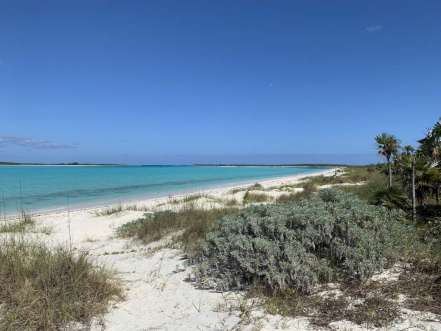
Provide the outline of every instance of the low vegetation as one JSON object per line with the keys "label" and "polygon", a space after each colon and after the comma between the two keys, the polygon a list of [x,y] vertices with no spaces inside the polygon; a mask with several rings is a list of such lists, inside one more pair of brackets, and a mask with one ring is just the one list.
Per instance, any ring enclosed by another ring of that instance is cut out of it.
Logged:
{"label": "low vegetation", "polygon": [[251,191],[246,191],[246,192],[243,198],[243,203],[246,204],[255,203],[259,203],[271,201],[271,197],[267,194],[263,193],[259,193]]}
{"label": "low vegetation", "polygon": [[48,235],[52,233],[52,228],[49,226],[39,225],[37,226],[34,220],[31,216],[23,211],[18,219],[0,221],[0,234],[4,233],[15,234],[30,232],[35,233],[42,233]]}
{"label": "low vegetation", "polygon": [[[385,133],[376,137],[379,153],[385,157],[386,164],[361,167],[348,167],[334,176],[312,176],[299,185],[282,187],[288,193],[277,198],[274,204],[259,204],[241,209],[226,208],[214,211],[203,211],[192,208],[174,212],[159,212],[119,228],[120,235],[136,237],[148,243],[174,233],[194,265],[195,280],[199,286],[219,290],[245,290],[246,298],[258,297],[260,305],[269,313],[292,317],[307,316],[315,326],[325,327],[334,321],[348,320],[366,327],[386,327],[400,317],[402,307],[441,315],[441,128],[440,120],[419,143],[418,150],[407,146],[400,148],[398,139]],[[244,205],[254,202],[269,202],[269,197],[260,186],[245,189]],[[397,277],[384,280],[373,280],[372,276],[387,269],[397,270]],[[323,185],[338,186],[338,189],[319,189]],[[300,193],[294,193],[293,188],[304,187]]]}
{"label": "low vegetation", "polygon": [[17,220],[8,220],[0,221],[0,233],[17,233],[24,232],[35,226],[35,223],[31,216],[27,214],[24,212],[22,212],[19,219]]}
{"label": "low vegetation", "polygon": [[186,252],[196,249],[205,236],[211,229],[215,222],[224,216],[236,213],[237,209],[228,207],[217,209],[198,209],[191,205],[189,206],[178,211],[162,211],[145,215],[144,217],[135,221],[127,223],[117,229],[117,234],[121,237],[131,237],[142,241],[147,244],[161,239],[170,235],[174,235],[174,241],[182,246]]}
{"label": "low vegetation", "polygon": [[[264,299],[264,307],[270,314],[278,314],[287,317],[292,317],[305,316],[309,318],[312,325],[326,328],[331,322],[346,320],[362,325],[368,328],[375,327],[386,327],[393,321],[399,317],[399,311],[398,304],[392,298],[377,291],[371,292],[366,291],[366,289],[371,289],[376,286],[363,286],[358,283],[355,285],[345,285],[338,294],[333,294],[323,295],[317,294],[305,295],[294,290],[288,290],[272,294],[263,294],[255,291],[249,292],[248,296],[257,296]],[[359,302],[354,305],[353,302]]]}
{"label": "low vegetation", "polygon": [[317,192],[317,190],[318,190],[316,185],[308,181],[308,182],[304,183],[301,192],[292,192],[288,194],[284,194],[279,196],[276,200],[277,203],[289,203],[294,202],[311,197],[313,193]]}
{"label": "low vegetation", "polygon": [[191,204],[196,202],[196,201],[205,197],[207,197],[207,195],[203,194],[196,193],[196,194],[187,195],[183,197],[177,198],[178,197],[170,198],[168,202],[170,204],[183,204],[181,203],[187,204]]}
{"label": "low vegetation", "polygon": [[[343,169],[338,171],[332,176],[327,175],[313,176],[307,177],[305,180],[309,183],[316,186],[331,185],[354,184],[360,184],[365,182],[373,176],[371,175],[379,170],[379,166],[373,165],[368,166],[356,166],[346,167]],[[300,188],[302,185],[300,183]],[[299,187],[299,185],[296,186]]]}
{"label": "low vegetation", "polygon": [[108,216],[117,214],[121,213],[124,209],[121,203],[118,205],[102,209],[95,212],[95,215],[98,216]]}
{"label": "low vegetation", "polygon": [[64,248],[50,249],[42,244],[15,238],[3,239],[0,245],[0,330],[61,330],[74,323],[89,324],[93,317],[99,316],[105,312],[110,301],[121,297],[122,291],[108,271],[94,266],[89,262],[85,253],[76,254]]}
{"label": "low vegetation", "polygon": [[193,259],[198,265],[196,276],[200,285],[215,288],[219,290],[242,290],[257,286],[269,289],[273,292],[290,288],[309,293],[318,283],[344,279],[355,279],[364,280],[383,267],[386,255],[397,241],[394,236],[402,234],[401,214],[382,207],[371,206],[350,194],[332,190],[322,190],[317,197],[288,204],[256,206],[245,209],[238,214],[224,217],[213,231],[208,233],[200,251]]}

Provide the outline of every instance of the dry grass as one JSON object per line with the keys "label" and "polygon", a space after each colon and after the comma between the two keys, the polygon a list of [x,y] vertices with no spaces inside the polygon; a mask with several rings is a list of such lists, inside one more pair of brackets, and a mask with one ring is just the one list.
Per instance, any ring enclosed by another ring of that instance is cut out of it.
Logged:
{"label": "dry grass", "polygon": [[207,195],[205,194],[201,194],[197,193],[195,194],[187,195],[183,197],[173,197],[169,199],[168,203],[171,204],[191,204],[202,198],[207,197]]}
{"label": "dry grass", "polygon": [[[435,270],[433,263],[428,270],[413,264],[403,270],[397,280],[357,282],[339,283],[337,295],[329,291],[330,295],[322,295],[328,290],[325,285],[315,292],[309,295],[293,290],[289,290],[276,293],[254,289],[248,292],[248,297],[260,297],[266,311],[271,314],[279,314],[286,317],[309,317],[312,324],[321,327],[327,327],[331,322],[345,320],[361,325],[367,328],[376,327],[387,327],[400,316],[400,308],[406,308],[417,311],[430,312],[441,316],[441,264],[437,264]],[[406,298],[403,303],[398,301],[401,294]]]}
{"label": "dry grass", "polygon": [[248,190],[264,190],[264,188],[260,183],[256,183],[248,187]]}
{"label": "dry grass", "polygon": [[22,211],[18,220],[2,221],[0,221],[0,233],[19,233],[24,232],[34,227],[35,223],[31,216]]}
{"label": "dry grass", "polygon": [[[286,317],[309,317],[311,324],[320,327],[326,328],[332,322],[346,320],[367,327],[386,327],[399,317],[399,311],[398,304],[390,296],[382,294],[379,290],[384,288],[380,285],[375,291],[375,286],[370,286],[366,284],[343,284],[340,290],[341,294],[335,294],[321,295],[320,292],[308,295],[294,290],[289,290],[273,294],[262,292],[250,292],[250,296],[259,295],[263,301],[265,310],[271,314],[279,314]],[[325,287],[320,290],[326,290]]]}
{"label": "dry grass", "polygon": [[178,211],[162,211],[151,214],[145,214],[144,218],[131,222],[125,224],[117,229],[117,234],[122,237],[132,237],[140,240],[147,244],[161,239],[172,234],[176,234],[175,241],[182,245],[185,251],[195,249],[211,228],[215,222],[224,216],[238,211],[234,208],[225,208],[204,210],[195,208],[191,205]]}
{"label": "dry grass", "polygon": [[91,322],[93,317],[99,316],[105,312],[110,301],[121,297],[122,293],[120,288],[111,276],[108,271],[94,266],[89,262],[85,253],[76,254],[64,248],[50,249],[39,243],[31,242],[15,238],[9,238],[0,243],[0,330],[56,330],[65,329],[70,323],[79,323],[86,325]]}
{"label": "dry grass", "polygon": [[348,183],[356,183],[365,182],[372,177],[373,173],[379,173],[381,169],[376,166],[361,166],[359,167],[348,167],[344,168],[342,173],[338,175],[328,176],[317,176],[307,177],[306,179],[310,182],[318,186],[331,184],[332,185]]}
{"label": "dry grass", "polygon": [[116,206],[114,206],[97,211],[95,213],[96,216],[108,216],[121,213],[124,209],[122,205],[120,204]]}
{"label": "dry grass", "polygon": [[243,201],[244,204],[257,203],[259,203],[271,201],[271,197],[268,195],[264,193],[258,193],[247,191],[244,196]]}
{"label": "dry grass", "polygon": [[303,190],[300,192],[294,193],[284,194],[280,196],[276,199],[276,203],[288,203],[297,201],[308,198],[314,193],[318,190],[315,184],[314,184],[310,182],[307,182],[303,184]]}

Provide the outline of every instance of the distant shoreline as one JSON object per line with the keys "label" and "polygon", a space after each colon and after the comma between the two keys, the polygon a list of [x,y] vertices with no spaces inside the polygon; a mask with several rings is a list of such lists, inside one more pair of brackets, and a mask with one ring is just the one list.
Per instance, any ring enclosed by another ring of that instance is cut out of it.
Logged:
{"label": "distant shoreline", "polygon": [[258,163],[254,164],[242,163],[214,163],[176,164],[148,164],[132,165],[128,164],[86,163],[79,163],[75,162],[69,163],[31,163],[9,162],[0,162],[0,166],[105,166],[124,167],[128,166],[141,167],[169,167],[176,166],[213,167],[319,167],[317,168],[326,167],[354,167],[367,166],[365,165],[355,165],[340,163],[304,163],[282,164],[264,164]]}
{"label": "distant shoreline", "polygon": [[358,167],[367,166],[365,165],[355,165],[347,164],[317,163],[304,163],[284,164],[240,164],[242,163],[236,164],[235,163],[229,164],[216,164],[218,163],[213,164],[207,163],[209,164],[202,164],[196,163],[198,164],[193,164],[193,166],[207,166],[230,167],[320,167]]}
{"label": "distant shoreline", "polygon": [[[173,191],[153,196],[141,196],[124,199],[110,199],[106,201],[97,201],[89,203],[81,203],[69,206],[70,208],[64,207],[44,208],[34,210],[28,213],[33,216],[38,216],[61,213],[65,212],[92,211],[103,208],[109,208],[121,205],[136,205],[149,204],[155,202],[165,202],[173,198],[182,198],[188,195],[197,194],[210,194],[228,191],[234,189],[247,187],[255,183],[259,183],[263,185],[282,185],[293,181],[296,182],[305,178],[330,174],[334,174],[339,168],[329,168],[310,173],[304,173],[278,176],[259,179],[249,179],[201,188],[196,188],[180,191]],[[19,216],[19,212],[13,212],[2,215],[7,219],[14,219]]]}
{"label": "distant shoreline", "polygon": [[122,164],[103,164],[83,163],[75,163],[77,162],[69,163],[28,163],[8,162],[0,162],[0,166],[126,166]]}

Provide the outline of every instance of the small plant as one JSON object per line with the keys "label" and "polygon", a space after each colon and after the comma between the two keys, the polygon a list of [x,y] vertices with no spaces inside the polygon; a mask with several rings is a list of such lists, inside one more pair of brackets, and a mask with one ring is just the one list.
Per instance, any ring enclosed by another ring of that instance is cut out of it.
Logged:
{"label": "small plant", "polygon": [[30,215],[23,211],[22,211],[19,219],[17,220],[4,221],[0,221],[0,233],[17,233],[24,232],[34,227],[35,223],[33,219],[32,219]]}
{"label": "small plant", "polygon": [[262,185],[260,183],[256,183],[248,187],[248,190],[262,190],[264,189]]}
{"label": "small plant", "polygon": [[245,191],[246,189],[247,188],[239,187],[238,188],[234,188],[229,191],[231,194],[235,194],[239,192]]}
{"label": "small plant", "polygon": [[297,290],[289,289],[273,293],[269,293],[263,289],[253,289],[247,292],[247,297],[256,297],[260,299],[266,312],[274,315],[277,314],[286,317],[308,317],[312,325],[323,328],[327,328],[331,322],[346,320],[368,327],[386,327],[399,317],[399,311],[398,304],[393,300],[397,294],[395,284],[381,283],[363,284],[357,283],[342,284],[337,293],[326,293],[327,289],[326,285],[321,287],[316,288],[316,292],[310,294],[306,294]]}
{"label": "small plant", "polygon": [[168,203],[171,204],[175,205],[178,204],[192,204],[198,200],[204,197],[208,197],[204,194],[202,194],[196,193],[198,194],[187,195],[183,197],[169,197],[169,199]]}
{"label": "small plant", "polygon": [[302,193],[306,196],[310,196],[318,190],[316,185],[315,184],[311,182],[308,182],[303,185],[303,189]]}
{"label": "small plant", "polygon": [[236,199],[232,198],[230,199],[229,199],[225,201],[224,202],[225,206],[230,207],[234,207],[240,205],[240,204]]}
{"label": "small plant", "polygon": [[71,251],[63,248],[50,249],[39,243],[26,241],[22,239],[10,238],[0,243],[0,330],[56,330],[65,329],[69,323],[88,324],[93,317],[103,314],[106,310],[110,301],[121,297],[122,291],[110,274],[104,269],[95,267],[89,262],[85,253],[75,254]]}
{"label": "small plant", "polygon": [[256,193],[248,191],[247,191],[244,196],[243,201],[244,204],[257,203],[266,202],[270,200],[270,196],[264,193]]}
{"label": "small plant", "polygon": [[279,196],[276,200],[277,203],[288,203],[297,201],[311,197],[313,193],[317,192],[317,188],[315,184],[311,182],[307,181],[303,186],[303,190],[301,192],[285,194]]}
{"label": "small plant", "polygon": [[95,212],[95,215],[98,216],[108,216],[120,213],[124,210],[122,205],[120,203],[119,205],[103,209]]}
{"label": "small plant", "polygon": [[183,198],[181,202],[186,203],[191,203],[196,201],[202,198],[206,197],[206,195],[202,194],[194,194],[192,195],[188,195]]}

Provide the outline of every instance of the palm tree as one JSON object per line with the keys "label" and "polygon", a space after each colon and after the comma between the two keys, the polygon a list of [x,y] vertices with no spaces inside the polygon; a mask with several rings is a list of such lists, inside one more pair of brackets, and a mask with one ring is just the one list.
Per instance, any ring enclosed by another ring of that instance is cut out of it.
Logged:
{"label": "palm tree", "polygon": [[412,211],[412,217],[415,222],[416,220],[416,187],[415,183],[416,179],[416,152],[414,148],[409,145],[403,146],[403,152],[400,158],[400,164],[404,171],[408,173],[410,169],[411,177],[411,189]]}
{"label": "palm tree", "polygon": [[429,130],[425,138],[424,138],[419,141],[420,145],[420,149],[424,155],[431,159],[433,166],[439,166],[441,161],[441,117],[436,124]]}
{"label": "palm tree", "polygon": [[388,167],[389,183],[389,188],[393,187],[392,186],[392,157],[396,155],[399,149],[399,141],[392,135],[385,133],[383,133],[375,137],[375,139],[377,146],[378,153],[386,158],[387,163]]}

